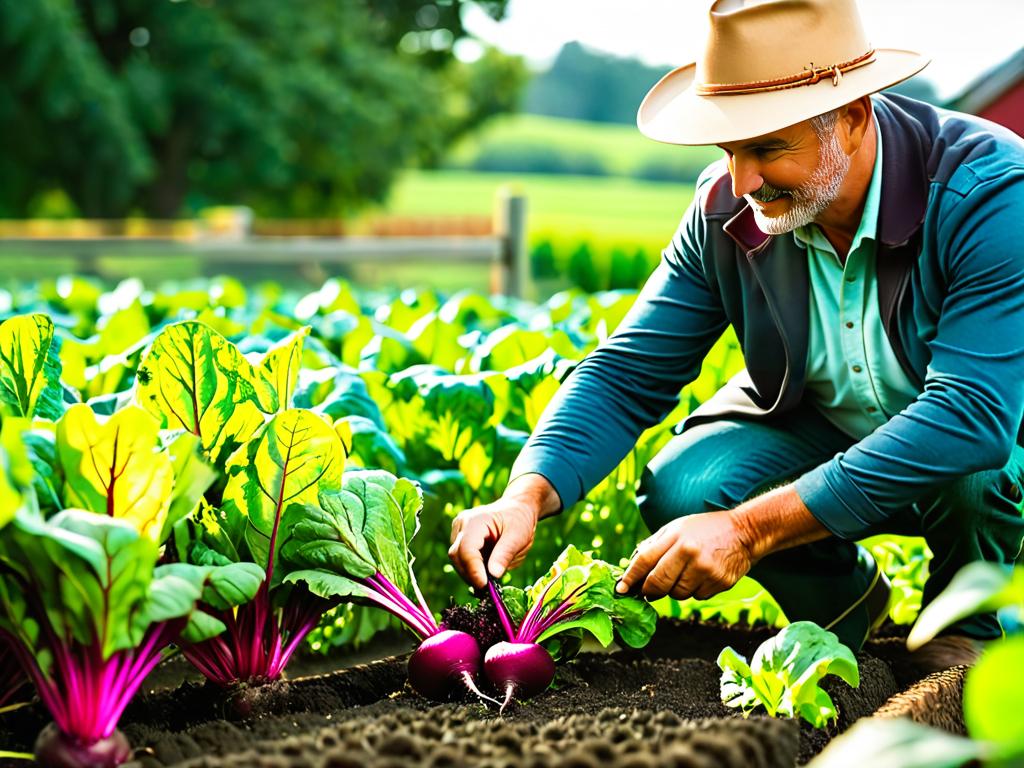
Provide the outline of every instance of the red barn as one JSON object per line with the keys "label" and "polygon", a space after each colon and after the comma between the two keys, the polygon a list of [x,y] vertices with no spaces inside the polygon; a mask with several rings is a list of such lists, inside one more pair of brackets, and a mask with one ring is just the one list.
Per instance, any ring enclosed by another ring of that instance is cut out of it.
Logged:
{"label": "red barn", "polygon": [[1010,58],[984,73],[969,85],[961,94],[950,101],[948,107],[955,110],[974,114],[1001,124],[1011,129],[1019,135],[1024,136],[1024,47]]}

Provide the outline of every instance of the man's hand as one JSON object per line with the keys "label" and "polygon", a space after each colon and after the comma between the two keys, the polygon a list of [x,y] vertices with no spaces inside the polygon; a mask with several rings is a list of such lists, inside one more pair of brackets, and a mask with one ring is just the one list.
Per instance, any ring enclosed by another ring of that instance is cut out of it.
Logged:
{"label": "man's hand", "polygon": [[669,595],[680,600],[692,597],[706,599],[731,587],[748,572],[754,561],[751,546],[731,511],[714,511],[680,518],[668,523],[640,544],[616,589],[622,595],[639,586],[639,591],[645,598],[654,599]]}
{"label": "man's hand", "polygon": [[[521,565],[533,542],[536,525],[540,518],[558,511],[560,504],[557,494],[545,478],[535,473],[518,477],[506,490],[502,498],[492,503],[461,512],[453,521],[449,556],[461,577],[472,586],[481,589],[486,587],[488,575],[499,579],[507,570]],[[486,564],[483,553],[493,545]]]}

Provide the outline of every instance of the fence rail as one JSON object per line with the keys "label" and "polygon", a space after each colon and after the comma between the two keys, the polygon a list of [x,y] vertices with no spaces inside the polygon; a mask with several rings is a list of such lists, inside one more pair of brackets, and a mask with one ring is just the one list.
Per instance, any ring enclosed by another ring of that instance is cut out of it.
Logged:
{"label": "fence rail", "polygon": [[[72,257],[78,273],[102,276],[101,260],[145,257],[192,256],[212,270],[219,266],[284,266],[314,274],[324,265],[365,264],[385,265],[426,262],[437,265],[475,263],[491,267],[493,291],[521,297],[528,291],[529,268],[526,246],[526,198],[520,195],[500,193],[496,202],[491,233],[482,235],[426,235],[422,236],[366,235],[316,237],[253,235],[251,222],[212,234],[208,232],[186,237],[107,236],[93,237],[72,236],[64,237],[10,236],[0,237],[0,255],[13,252],[28,258]],[[8,225],[0,230],[10,235],[14,229]],[[444,231],[438,223],[431,231]]]}

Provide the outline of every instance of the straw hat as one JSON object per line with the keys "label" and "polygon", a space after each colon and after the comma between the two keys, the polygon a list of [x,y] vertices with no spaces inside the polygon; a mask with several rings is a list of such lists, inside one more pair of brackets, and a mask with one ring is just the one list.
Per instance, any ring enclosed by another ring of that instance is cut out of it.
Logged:
{"label": "straw hat", "polygon": [[907,79],[925,67],[930,59],[912,51],[873,48],[865,35],[855,0],[715,0],[709,9],[710,28],[700,60],[672,70],[649,91],[639,109],[637,119],[639,130],[656,141],[686,145],[716,144],[747,139],[769,133],[826,112]]}

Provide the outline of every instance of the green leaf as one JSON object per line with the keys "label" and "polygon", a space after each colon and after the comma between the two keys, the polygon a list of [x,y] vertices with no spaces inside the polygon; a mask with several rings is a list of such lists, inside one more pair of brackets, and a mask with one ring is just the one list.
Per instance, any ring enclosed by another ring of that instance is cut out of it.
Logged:
{"label": "green leaf", "polygon": [[16,417],[7,417],[0,424],[0,529],[13,519],[17,511],[29,503],[34,473],[23,439],[31,424],[30,420]]}
{"label": "green leaf", "polygon": [[136,615],[135,620],[142,632],[152,623],[165,622],[189,614],[201,594],[200,586],[189,579],[177,575],[166,568],[156,568],[148,594],[140,612]]}
{"label": "green leaf", "polygon": [[63,496],[65,505],[127,520],[145,535],[160,543],[169,509],[174,481],[174,471],[170,454],[160,449],[158,424],[142,409],[132,406],[122,409],[101,423],[86,404],[77,404],[68,409],[57,425],[57,450],[64,477]]}
{"label": "green leaf", "polygon": [[605,646],[611,643],[615,633],[630,647],[641,647],[648,642],[656,624],[657,614],[648,603],[633,597],[616,597],[613,588],[622,571],[569,544],[560,555],[550,569],[526,591],[530,606],[538,606],[541,617],[549,615],[567,601],[570,618],[558,622],[543,632],[541,639],[547,640],[561,632],[576,629],[588,631]]}
{"label": "green leaf", "polygon": [[340,575],[319,570],[304,569],[290,572],[283,580],[287,583],[305,583],[312,594],[328,599],[339,598],[364,599],[371,594],[371,590],[358,582]]}
{"label": "green leaf", "polygon": [[261,407],[277,411],[278,397],[272,383],[252,366],[234,345],[204,324],[193,320],[168,326],[156,338],[139,365],[134,394],[135,401],[157,419],[164,428],[175,429],[182,428],[198,437],[205,453],[217,465],[239,445],[248,440],[265,423]]}
{"label": "green leaf", "polygon": [[457,461],[496,424],[496,399],[492,388],[486,380],[496,374],[454,375],[433,366],[413,366],[391,377],[391,384],[401,390],[412,383],[422,404],[422,416],[427,419],[424,429],[426,442],[447,462]]}
{"label": "green leaf", "polygon": [[952,579],[946,589],[922,610],[907,639],[907,647],[912,651],[922,646],[947,627],[968,616],[1009,606],[1024,607],[1024,569],[1013,570],[988,562],[978,561],[965,566]]}
{"label": "green leaf", "polygon": [[292,541],[284,552],[284,557],[295,563],[357,578],[365,578],[379,572],[401,591],[408,594],[414,583],[409,546],[417,530],[419,512],[422,506],[421,492],[414,483],[382,471],[357,471],[347,473],[340,493],[320,495],[319,509],[289,510],[289,518],[295,514],[296,521],[292,528]]}
{"label": "green leaf", "polygon": [[[261,409],[268,413],[289,408],[296,385],[301,363],[304,339],[309,335],[311,328],[307,326],[289,336],[266,353],[259,366],[259,372],[263,378],[271,383],[276,396],[274,400],[261,403]],[[262,388],[256,387],[257,393],[264,392]]]}
{"label": "green leaf", "polygon": [[63,411],[63,391],[60,383],[61,367],[58,353],[60,340],[55,337],[53,323],[45,314],[13,316],[0,324],[0,412],[15,416],[34,417],[57,420]]}
{"label": "green leaf", "polygon": [[417,484],[384,471],[363,470],[347,472],[340,492],[320,494],[319,505],[293,506],[286,513],[286,524],[290,527],[291,537],[282,550],[282,558],[289,566],[298,568],[286,576],[286,581],[303,580],[314,593],[322,597],[340,597],[347,601],[372,604],[371,591],[359,582],[379,573],[411,601],[418,602],[419,590],[413,572],[413,559],[409,547],[418,527],[418,517],[423,504],[421,492]]}
{"label": "green leaf", "polygon": [[196,644],[217,636],[226,630],[226,625],[218,619],[200,610],[196,610],[191,613],[187,624],[180,636],[182,641],[187,644]]}
{"label": "green leaf", "polygon": [[859,686],[859,673],[855,657],[850,649],[839,642],[836,636],[812,622],[804,621],[790,624],[758,647],[749,665],[729,647],[719,655],[719,665],[723,672],[720,683],[723,703],[748,711],[759,704],[771,715],[801,716],[818,729],[837,717],[829,695],[817,685],[826,674],[835,674],[853,687]]}
{"label": "green leaf", "polygon": [[181,563],[174,563],[161,566],[156,570],[160,576],[174,577],[186,581],[200,593],[202,604],[216,610],[227,610],[246,603],[255,597],[265,577],[264,570],[254,563],[245,562],[211,565],[196,565]]}
{"label": "green leaf", "polygon": [[955,768],[973,760],[984,760],[991,751],[986,745],[902,718],[894,719],[863,718],[834,740],[813,760],[808,764],[809,768],[848,768],[852,766],[875,766],[879,768]]}
{"label": "green leaf", "polygon": [[174,477],[174,486],[160,541],[166,541],[174,525],[184,519],[193,515],[198,510],[205,493],[218,478],[218,473],[203,460],[200,442],[196,436],[187,432],[182,432],[168,445],[168,452],[171,458]]}
{"label": "green leaf", "polygon": [[996,758],[1004,759],[1024,756],[1024,719],[1016,715],[1024,710],[1024,688],[1021,684],[1020,671],[1024,669],[1024,636],[1018,635],[993,642],[987,647],[979,661],[969,670],[965,681],[963,697],[964,714],[968,732],[972,738],[992,743]]}
{"label": "green leaf", "polygon": [[291,409],[277,414],[257,435],[230,458],[226,468],[228,479],[223,493],[222,508],[229,527],[241,533],[254,561],[268,569],[268,576],[273,570],[280,546],[290,534],[288,527],[279,531],[283,514],[289,506],[315,503],[319,494],[340,490],[345,454],[339,437],[326,421],[309,410]]}
{"label": "green leaf", "polygon": [[578,618],[558,623],[543,633],[537,638],[536,642],[540,643],[557,634],[571,630],[580,629],[590,634],[604,647],[610,645],[614,639],[614,630],[611,618],[607,613],[599,609],[595,609],[587,612]]}
{"label": "green leaf", "polygon": [[[28,516],[18,516],[0,538],[0,557],[20,575],[19,581],[4,574],[8,596],[27,591],[43,610],[42,614],[35,613],[35,603],[28,604],[23,611],[37,622],[47,622],[59,638],[71,638],[84,645],[95,646],[104,660],[118,650],[134,647],[141,641],[144,630],[136,619],[149,600],[157,548],[151,540],[142,536],[127,522],[81,510],[66,510],[47,522]],[[25,641],[24,629],[9,625],[10,609],[0,613],[0,623]],[[45,641],[44,635],[38,635],[37,642]]]}
{"label": "green leaf", "polygon": [[628,596],[619,596],[615,595],[612,606],[612,620],[617,634],[624,644],[633,648],[641,648],[647,645],[655,631],[658,617],[657,610],[647,601]]}

